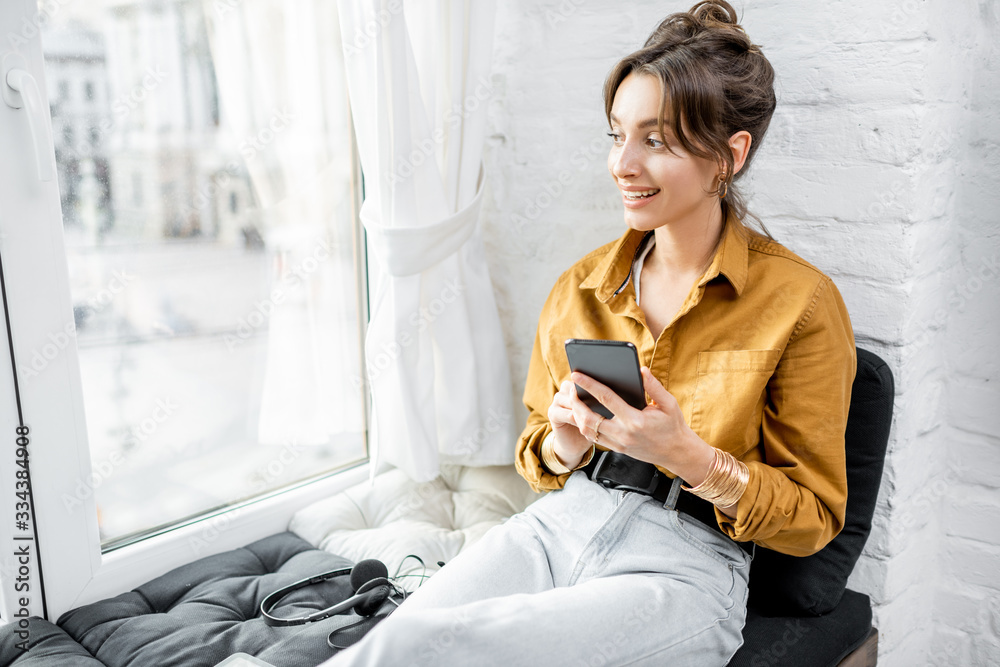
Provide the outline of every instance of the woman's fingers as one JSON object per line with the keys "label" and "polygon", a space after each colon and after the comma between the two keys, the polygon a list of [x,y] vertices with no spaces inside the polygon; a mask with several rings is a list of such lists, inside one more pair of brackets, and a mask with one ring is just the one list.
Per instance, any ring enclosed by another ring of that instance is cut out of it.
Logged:
{"label": "woman's fingers", "polygon": [[613,421],[607,419],[601,420],[599,415],[597,425],[596,423],[597,437],[592,440],[603,448],[618,452],[624,451],[624,445],[616,438],[615,431],[612,427]]}
{"label": "woman's fingers", "polygon": [[[638,459],[657,463],[669,460],[675,445],[683,440],[687,427],[674,397],[644,366],[641,370],[644,389],[653,402],[643,410],[634,409],[612,390],[593,378],[577,373],[571,374],[571,381],[563,382],[553,399],[549,412],[550,420],[564,436],[570,436],[597,443],[601,448],[628,454]],[[615,416],[607,419],[596,413],[578,397],[577,384],[593,396]],[[567,428],[570,423],[575,427],[572,431]]]}
{"label": "woman's fingers", "polygon": [[[590,441],[599,443],[602,447],[616,451],[626,451],[629,447],[626,443],[631,442],[659,420],[654,419],[651,423],[647,415],[629,405],[609,387],[591,377],[575,372],[570,376],[570,380],[562,382],[550,409],[550,421],[575,425],[581,434]],[[649,372],[648,368],[642,367],[642,377],[645,391],[660,408],[660,412],[674,401],[673,397],[659,381]],[[578,397],[576,385],[588,392],[616,417],[606,419],[592,410]]]}
{"label": "woman's fingers", "polygon": [[559,390],[554,396],[548,414],[550,422],[554,425],[574,425],[583,433],[584,429],[580,427],[581,422],[575,410],[577,404],[582,405],[576,395],[575,386],[572,382],[564,381],[561,385]]}
{"label": "woman's fingers", "polygon": [[573,384],[569,382],[564,382],[557,393],[554,396],[554,401],[569,408],[571,400],[575,397],[575,393],[573,389]]}
{"label": "woman's fingers", "polygon": [[610,411],[614,415],[624,414],[625,411],[633,409],[619,396],[610,388],[596,380],[579,372],[575,372],[571,374],[571,380],[589,393],[600,403]]}
{"label": "woman's fingers", "polygon": [[606,443],[606,434],[604,430],[611,421],[596,413],[592,410],[578,397],[574,395],[571,402],[575,422],[581,432],[590,442],[599,442],[603,447]]}
{"label": "woman's fingers", "polygon": [[575,416],[571,408],[554,405],[549,408],[548,415],[549,421],[555,426],[569,424],[576,426]]}
{"label": "woman's fingers", "polygon": [[641,373],[645,391],[654,402],[662,407],[668,405],[675,399],[655,376],[654,377],[648,367],[642,366]]}

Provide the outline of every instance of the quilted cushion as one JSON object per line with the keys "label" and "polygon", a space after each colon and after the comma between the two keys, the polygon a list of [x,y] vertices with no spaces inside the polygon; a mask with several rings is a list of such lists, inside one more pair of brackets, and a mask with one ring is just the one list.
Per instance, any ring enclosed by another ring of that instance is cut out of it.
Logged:
{"label": "quilted cushion", "polygon": [[297,512],[289,524],[289,529],[320,549],[357,561],[367,558],[377,558],[386,563],[390,573],[399,572],[409,578],[401,578],[400,583],[413,591],[421,581],[419,575],[424,569],[413,559],[404,560],[410,553],[424,560],[428,575],[438,569],[437,561],[447,562],[480,537],[490,528],[525,508],[542,495],[533,492],[512,466],[469,467],[444,465],[440,476],[431,482],[417,483],[410,480],[402,471],[395,469],[377,475],[372,482],[363,482],[341,494],[315,503]]}
{"label": "quilted cushion", "polygon": [[[260,619],[259,604],[267,594],[306,577],[352,566],[350,561],[314,548],[296,535],[286,532],[257,541],[243,548],[204,558],[176,569],[132,591],[67,612],[58,620],[58,627],[36,618],[32,622],[29,651],[25,654],[14,646],[17,639],[8,626],[0,632],[0,666],[37,667],[100,667],[213,667],[236,651],[253,655],[278,667],[306,667],[319,664],[336,653],[325,642],[330,631],[358,620],[355,614],[340,615],[309,624],[286,627],[269,627]],[[278,617],[291,617],[330,606],[352,595],[348,574],[295,592],[282,599],[273,612]]]}
{"label": "quilted cushion", "polygon": [[[33,617],[28,620],[27,636],[18,636],[11,625],[5,626],[0,633],[0,667],[8,667],[16,661],[17,667],[105,667],[103,663],[97,660],[85,649],[59,627],[43,619]],[[30,651],[25,654],[17,645],[27,639]]]}

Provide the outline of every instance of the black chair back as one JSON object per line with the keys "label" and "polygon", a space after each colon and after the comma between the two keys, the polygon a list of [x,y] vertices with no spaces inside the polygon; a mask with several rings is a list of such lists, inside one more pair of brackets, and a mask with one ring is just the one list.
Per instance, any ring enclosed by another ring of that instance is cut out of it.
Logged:
{"label": "black chair back", "polygon": [[[751,571],[747,623],[744,629],[744,645],[730,663],[731,667],[746,665],[818,665],[833,664],[865,639],[871,628],[871,611],[869,597],[846,589],[847,581],[863,549],[870,532],[880,485],[892,418],[894,395],[893,375],[885,362],[875,354],[859,348],[857,371],[853,386],[845,439],[848,488],[848,498],[844,529],[824,549],[809,557],[794,557],[757,547]],[[808,641],[797,641],[808,633]]]}

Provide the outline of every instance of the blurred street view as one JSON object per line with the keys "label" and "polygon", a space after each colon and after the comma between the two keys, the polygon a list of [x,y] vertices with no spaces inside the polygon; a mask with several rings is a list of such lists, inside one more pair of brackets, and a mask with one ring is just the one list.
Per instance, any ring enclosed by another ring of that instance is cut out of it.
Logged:
{"label": "blurred street view", "polygon": [[[39,6],[83,393],[94,474],[62,501],[68,506],[96,493],[103,541],[108,542],[326,472],[366,457],[364,411],[360,386],[361,318],[349,121],[334,3],[245,0],[220,13],[216,3],[190,0],[78,1]],[[40,359],[28,372],[44,372],[44,358]]]}

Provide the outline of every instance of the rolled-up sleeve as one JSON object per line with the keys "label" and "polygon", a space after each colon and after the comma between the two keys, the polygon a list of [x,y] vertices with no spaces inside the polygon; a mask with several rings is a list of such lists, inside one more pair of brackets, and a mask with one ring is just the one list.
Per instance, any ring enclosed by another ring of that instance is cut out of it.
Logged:
{"label": "rolled-up sleeve", "polygon": [[817,552],[838,534],[844,523],[847,495],[846,462],[844,437],[856,364],[855,343],[849,317],[841,296],[832,281],[824,276],[817,286],[809,306],[796,324],[776,369],[768,383],[768,398],[762,416],[760,450],[763,461],[748,460],[749,483],[739,502],[735,521],[717,510],[716,515],[722,529],[735,540],[756,542],[771,549],[793,555],[805,556]]}
{"label": "rolled-up sleeve", "polygon": [[543,310],[533,348],[523,398],[524,403],[529,412],[527,423],[517,443],[515,462],[516,469],[536,492],[562,488],[570,474],[554,475],[543,468],[540,454],[541,444],[552,428],[547,416],[548,410],[558,388],[543,357],[540,343],[545,315]]}

